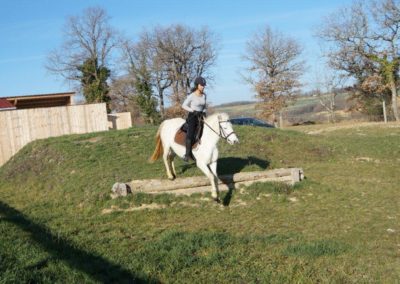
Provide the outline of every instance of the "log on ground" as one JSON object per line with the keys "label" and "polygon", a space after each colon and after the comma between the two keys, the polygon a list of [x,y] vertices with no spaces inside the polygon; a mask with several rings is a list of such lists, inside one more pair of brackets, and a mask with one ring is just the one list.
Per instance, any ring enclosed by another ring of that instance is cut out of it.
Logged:
{"label": "log on ground", "polygon": [[[164,179],[133,180],[128,184],[132,191],[133,192],[142,192],[154,194],[161,193],[187,194],[189,195],[193,193],[210,191],[210,182],[208,178],[204,176],[195,176],[197,177],[178,178],[172,181]],[[283,169],[278,169],[263,171],[238,173],[231,175],[223,175],[219,176],[219,190],[222,191],[237,188],[238,186],[245,185],[247,186],[255,182],[284,182],[292,185],[300,181],[304,178],[303,170],[300,168],[281,168]]]}

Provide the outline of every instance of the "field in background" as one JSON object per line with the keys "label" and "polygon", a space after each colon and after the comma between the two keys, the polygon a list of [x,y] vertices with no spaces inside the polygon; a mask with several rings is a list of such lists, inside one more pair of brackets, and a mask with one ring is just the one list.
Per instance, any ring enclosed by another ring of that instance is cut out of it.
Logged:
{"label": "field in background", "polygon": [[[282,114],[284,125],[288,126],[296,124],[313,123],[329,123],[329,114],[320,103],[318,97],[308,96],[306,97],[300,97],[295,101],[290,104],[287,108],[283,110]],[[348,100],[350,95],[343,93],[336,96],[336,109],[335,113],[337,121],[368,121],[372,119],[371,117],[361,114],[362,113],[350,112],[349,110],[353,103]],[[226,112],[232,117],[257,117],[258,111],[256,108],[256,103],[246,102],[235,104],[235,103],[217,106],[213,109],[218,112]],[[379,120],[382,118],[372,118],[375,120]]]}
{"label": "field in background", "polygon": [[[337,283],[394,283],[400,279],[400,209],[399,204],[400,128],[396,125],[373,125],[332,130],[308,135],[308,131],[317,131],[317,125],[298,127],[302,132],[297,131],[234,126],[241,143],[233,146],[220,142],[219,174],[287,167],[303,167],[306,179],[294,187],[279,184],[259,183],[248,188],[222,194],[225,207],[212,202],[209,194],[196,194],[188,197],[164,195],[154,196],[136,193],[128,197],[112,200],[109,195],[113,183],[148,178],[164,178],[165,174],[162,160],[150,165],[147,161],[153,150],[156,127],[135,127],[127,130],[67,136],[36,141],[26,146],[6,164],[0,168],[0,283],[127,283],[134,278],[139,283]],[[176,167],[179,176],[203,175],[195,166],[185,164],[178,159]]]}

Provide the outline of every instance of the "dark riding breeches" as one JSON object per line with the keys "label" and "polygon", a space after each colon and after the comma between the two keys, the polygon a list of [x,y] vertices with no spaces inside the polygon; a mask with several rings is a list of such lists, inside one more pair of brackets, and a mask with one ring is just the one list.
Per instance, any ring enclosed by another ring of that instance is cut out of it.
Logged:
{"label": "dark riding breeches", "polygon": [[191,112],[188,114],[187,121],[188,126],[186,139],[190,139],[191,143],[193,144],[194,142],[196,131],[197,128],[199,123],[199,118],[197,114],[192,112]]}

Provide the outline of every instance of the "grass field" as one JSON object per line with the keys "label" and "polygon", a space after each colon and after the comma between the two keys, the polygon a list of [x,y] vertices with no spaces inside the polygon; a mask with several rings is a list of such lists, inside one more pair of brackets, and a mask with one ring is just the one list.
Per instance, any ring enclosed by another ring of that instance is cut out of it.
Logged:
{"label": "grass field", "polygon": [[[234,127],[242,144],[232,146],[220,141],[219,174],[287,167],[303,167],[307,179],[293,187],[280,184],[259,183],[245,189],[237,189],[230,198],[224,193],[226,207],[210,201],[210,194],[197,194],[189,197],[162,195],[133,194],[129,197],[112,200],[109,196],[113,182],[144,178],[165,178],[162,161],[150,165],[146,161],[153,149],[156,127],[136,127],[126,130],[83,135],[75,135],[36,141],[26,146],[10,161],[0,168],[0,283],[256,283],[398,283],[400,276],[400,198],[398,169],[400,165],[400,127],[371,126],[346,128],[309,135],[305,126],[300,131],[243,127]],[[196,167],[177,161],[177,171],[180,176],[202,175]]]}

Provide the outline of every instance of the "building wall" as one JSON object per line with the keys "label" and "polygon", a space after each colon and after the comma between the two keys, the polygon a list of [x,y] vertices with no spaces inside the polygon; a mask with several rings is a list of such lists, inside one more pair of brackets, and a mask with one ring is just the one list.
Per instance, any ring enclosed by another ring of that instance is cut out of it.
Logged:
{"label": "building wall", "polygon": [[98,104],[80,105],[61,107],[42,108],[4,111],[0,112],[0,166],[6,162],[23,147],[30,142],[39,139],[64,135],[69,134],[80,134],[108,130],[108,122],[105,102]]}
{"label": "building wall", "polygon": [[108,117],[109,129],[116,129],[114,130],[124,129],[132,127],[132,122],[131,113],[129,112],[126,112],[122,113],[108,114]]}

